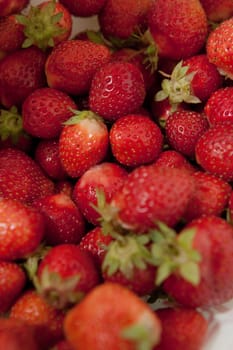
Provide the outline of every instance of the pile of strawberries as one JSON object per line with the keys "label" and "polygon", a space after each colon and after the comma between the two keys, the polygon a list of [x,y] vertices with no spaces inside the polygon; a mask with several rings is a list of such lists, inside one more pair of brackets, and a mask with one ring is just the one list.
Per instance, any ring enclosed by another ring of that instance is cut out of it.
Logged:
{"label": "pile of strawberries", "polygon": [[[0,4],[0,277],[0,348],[6,350],[200,350],[208,337],[209,325],[208,310],[231,300],[233,296],[233,29],[233,0],[46,0],[34,5],[27,0],[2,0]],[[87,29],[73,35],[74,20],[96,16],[99,30]]]}

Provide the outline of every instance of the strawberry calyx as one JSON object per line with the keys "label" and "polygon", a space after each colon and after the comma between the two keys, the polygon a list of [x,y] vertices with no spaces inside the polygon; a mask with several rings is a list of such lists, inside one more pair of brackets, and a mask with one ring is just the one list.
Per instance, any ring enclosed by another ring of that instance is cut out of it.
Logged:
{"label": "strawberry calyx", "polygon": [[175,109],[179,104],[183,102],[195,104],[202,101],[197,97],[192,94],[191,84],[194,76],[195,76],[196,72],[187,73],[189,68],[188,66],[182,66],[182,59],[174,68],[171,74],[167,74],[161,71],[159,72],[167,79],[163,79],[161,86],[163,88],[155,94],[155,101],[160,101],[164,100],[168,98],[170,103]]}
{"label": "strawberry calyx", "polygon": [[0,139],[3,141],[7,140],[9,137],[13,143],[14,144],[16,144],[21,136],[25,134],[26,136],[26,134],[23,129],[22,118],[22,117],[18,112],[17,108],[14,106],[7,110],[1,109],[0,112]]}
{"label": "strawberry calyx", "polygon": [[38,268],[38,266],[40,262],[48,252],[51,248],[50,246],[46,246],[43,244],[41,244],[33,254],[29,254],[31,255],[25,257],[25,261],[22,264],[22,265],[25,270],[30,281],[33,281],[36,275]]}
{"label": "strawberry calyx", "polygon": [[60,27],[58,24],[64,14],[61,12],[55,14],[56,3],[55,0],[52,0],[42,7],[38,6],[31,6],[27,15],[20,14],[16,16],[17,21],[24,26],[24,33],[26,37],[25,41],[23,43],[22,47],[25,48],[35,45],[41,49],[45,50],[49,47],[54,47],[54,38],[59,36],[65,33],[65,29]]}

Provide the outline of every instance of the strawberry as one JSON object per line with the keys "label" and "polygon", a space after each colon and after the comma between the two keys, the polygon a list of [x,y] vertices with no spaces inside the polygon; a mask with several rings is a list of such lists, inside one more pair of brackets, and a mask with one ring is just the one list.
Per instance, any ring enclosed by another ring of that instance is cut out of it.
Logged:
{"label": "strawberry", "polygon": [[14,15],[10,15],[8,16],[0,17],[0,56],[2,57],[9,53],[9,52],[14,51],[21,48],[22,45],[25,37],[24,38],[23,27],[17,21],[15,16]]}
{"label": "strawberry", "polygon": [[203,215],[215,215],[220,216],[227,207],[227,205],[232,189],[230,185],[225,181],[213,175],[206,172],[198,171],[192,174],[195,181],[195,189],[192,198],[189,203],[184,214],[184,218],[188,221],[192,220],[199,217]]}
{"label": "strawberry", "polygon": [[57,343],[55,345],[51,350],[73,350],[71,346],[68,342],[67,340],[62,340]]}
{"label": "strawberry", "polygon": [[224,87],[219,89],[212,94],[207,101],[204,108],[204,112],[210,124],[210,125],[214,125],[217,123],[221,123],[225,121],[233,122],[233,87],[229,86],[228,87]]}
{"label": "strawberry", "polygon": [[225,20],[233,16],[233,4],[231,0],[200,0],[201,3],[207,15],[208,20],[216,22],[220,22]]}
{"label": "strawberry", "polygon": [[51,178],[55,180],[65,180],[68,176],[61,164],[61,162],[59,156],[59,143],[58,139],[45,139],[39,141],[36,147],[34,157],[36,161],[41,167],[47,175]]}
{"label": "strawberry", "polygon": [[98,16],[101,32],[108,38],[114,37],[122,39],[127,39],[139,29],[143,30],[147,24],[147,13],[150,6],[152,2],[151,0],[140,0],[136,2],[132,0],[125,1],[123,0],[106,0],[105,4]]}
{"label": "strawberry", "polygon": [[134,64],[126,62],[110,62],[98,70],[95,74],[92,81],[89,96],[89,106],[91,110],[99,114],[105,119],[109,121],[113,121],[124,115],[129,114],[141,107],[144,101],[146,92],[144,81],[141,71]]}
{"label": "strawberry", "polygon": [[0,101],[3,106],[7,108],[14,106],[12,105],[20,106],[28,95],[38,88],[45,86],[46,81],[44,71],[46,56],[41,50],[35,47],[31,47],[26,49],[19,49],[9,54],[3,58],[0,62]]}
{"label": "strawberry", "polygon": [[60,0],[60,3],[64,5],[69,11],[72,15],[82,17],[87,17],[91,16],[96,15],[100,12],[104,5],[106,1],[107,0],[79,0],[78,2],[74,0]]}
{"label": "strawberry", "polygon": [[8,312],[10,308],[16,300],[20,295],[24,288],[26,284],[26,275],[23,269],[17,264],[13,262],[1,261],[0,264],[0,293],[1,297],[0,308],[0,312],[3,313]]}
{"label": "strawberry", "polygon": [[227,76],[233,80],[233,59],[232,61],[233,53],[232,43],[233,37],[233,17],[228,19],[221,22],[219,26],[212,31],[208,37],[206,45],[206,50],[209,61],[216,65],[216,66],[221,72],[223,74]]}
{"label": "strawberry", "polygon": [[207,35],[207,18],[204,10],[199,1],[200,0],[193,0],[189,1],[183,0],[169,0],[165,2],[162,0],[158,0],[153,3],[148,14],[149,18],[148,23],[148,27],[155,42],[158,49],[159,57],[165,57],[177,60],[186,58],[196,54],[203,48]]}
{"label": "strawberry", "polygon": [[106,345],[109,349],[116,350],[123,349],[128,350],[135,349],[139,349],[143,344],[146,349],[151,349],[160,341],[161,327],[160,322],[155,312],[151,310],[149,306],[131,291],[124,287],[118,284],[108,282],[96,287],[78,304],[73,307],[66,315],[64,323],[64,327],[65,335],[73,349],[91,349],[102,350]]}
{"label": "strawberry", "polygon": [[58,193],[60,194],[55,194],[44,197],[36,201],[34,201],[33,206],[37,208],[43,214],[45,222],[45,235],[44,239],[48,245],[56,245],[64,243],[69,243],[78,244],[84,234],[85,230],[85,223],[82,214],[78,208],[69,196],[64,193]]}
{"label": "strawberry", "polygon": [[69,39],[71,33],[72,27],[72,20],[70,12],[61,3],[54,0],[50,1],[42,1],[39,5],[35,6],[31,5],[27,14],[26,15],[20,14],[16,16],[18,22],[23,25],[24,33],[26,38],[23,44],[23,47],[28,47],[34,45],[38,47],[43,50],[45,50],[49,47],[52,47],[56,45],[60,42]]}
{"label": "strawberry", "polygon": [[18,13],[28,6],[29,0],[2,0],[0,4],[0,15],[1,17],[10,15]]}
{"label": "strawberry", "polygon": [[45,70],[47,81],[49,86],[63,91],[69,94],[74,95],[84,94],[89,92],[90,87],[93,76],[97,70],[109,61],[110,57],[110,50],[104,45],[100,44],[96,44],[90,41],[76,40],[67,40],[60,43],[60,44],[53,48],[52,52],[50,53],[46,62]]}
{"label": "strawberry", "polygon": [[35,337],[36,341],[40,344],[40,349],[46,349],[54,344],[63,338],[63,330],[64,312],[60,310],[57,310],[46,302],[34,289],[28,289],[18,298],[11,308],[9,316],[11,320],[20,321],[24,322],[30,326],[35,328]]}
{"label": "strawberry", "polygon": [[170,115],[167,120],[165,126],[165,133],[167,141],[170,147],[190,158],[194,158],[195,154],[195,147],[198,140],[205,131],[209,129],[209,124],[204,115],[194,111],[183,110],[179,110]]}
{"label": "strawberry", "polygon": [[0,259],[3,260],[13,261],[17,259],[21,259],[34,252],[41,242],[44,236],[44,220],[41,214],[32,208],[27,206],[20,202],[15,200],[2,198],[0,201],[1,233],[0,255]]}
{"label": "strawberry", "polygon": [[206,339],[209,326],[209,321],[198,311],[194,309],[175,307],[177,308],[170,308],[166,307],[158,310],[155,312],[160,320],[162,327],[162,331],[161,340],[159,344],[153,350],[171,350],[169,349],[178,350],[184,349],[189,350],[198,350],[202,348]]}
{"label": "strawberry", "polygon": [[100,278],[98,269],[95,264],[90,254],[80,249],[78,245],[72,244],[60,244],[51,248],[40,262],[38,268],[37,275],[34,281],[40,294],[46,298],[46,300],[57,308],[62,309],[78,302],[93,288],[100,283]]}
{"label": "strawberry", "polygon": [[163,135],[161,130],[155,122],[146,116],[138,114],[130,114],[123,116],[114,122],[110,130],[109,137],[112,154],[119,163],[125,166],[134,167],[153,162],[157,159],[162,150],[163,144]]}
{"label": "strawberry", "polygon": [[59,136],[61,132],[64,122],[70,118],[73,114],[72,109],[75,110],[77,107],[75,103],[70,96],[63,92],[49,87],[45,87],[40,89],[37,89],[30,94],[24,101],[22,105],[22,109],[23,127],[26,132],[36,137],[41,138],[54,138]]}
{"label": "strawberry", "polygon": [[154,164],[155,166],[162,167],[180,168],[191,173],[195,172],[195,170],[194,166],[190,163],[188,159],[179,152],[172,150],[168,149],[161,152],[158,158]]}
{"label": "strawberry", "polygon": [[55,183],[55,193],[64,193],[70,197],[72,196],[74,185],[71,179],[69,178],[70,179],[63,180],[59,180],[56,182]]}
{"label": "strawberry", "polygon": [[[199,262],[197,262],[197,267],[189,263],[185,265],[187,257],[183,259],[179,260],[179,252],[174,261],[174,255],[172,259],[174,271],[165,280],[163,284],[163,290],[181,305],[192,308],[201,307],[210,307],[214,305],[219,305],[229,300],[233,297],[233,285],[232,281],[233,271],[232,261],[233,247],[233,227],[222,218],[215,216],[204,216],[193,220],[181,230],[176,239],[187,247],[187,236],[187,232],[192,239],[192,246],[200,256]],[[178,264],[182,260],[184,265],[178,272],[174,264],[176,260]],[[191,277],[195,279],[192,283],[180,275],[186,273],[187,278]],[[167,266],[166,272],[170,268]]]}
{"label": "strawberry", "polygon": [[227,122],[223,122],[213,126],[206,131],[202,135],[197,142],[196,147],[195,155],[197,163],[206,171],[220,177],[226,181],[233,181],[233,151],[232,153],[233,145],[233,127],[232,123]]}
{"label": "strawberry", "polygon": [[44,174],[38,164],[28,155],[21,150],[10,148],[0,150],[0,196],[4,198],[9,198],[19,200],[25,203],[30,204],[36,199],[45,196],[45,195],[53,193],[54,189],[54,185],[52,181]]}
{"label": "strawberry", "polygon": [[100,117],[90,111],[83,111],[79,112],[77,111],[74,116],[67,121],[59,137],[59,156],[63,167],[70,177],[78,178],[83,174],[91,167],[104,160],[108,151],[109,141],[108,129]]}
{"label": "strawberry", "polygon": [[110,202],[113,196],[122,186],[128,174],[126,170],[118,164],[109,162],[103,162],[90,168],[78,179],[74,186],[72,197],[74,201],[77,205],[81,211],[84,217],[91,223],[95,225],[99,225],[99,219],[100,215],[98,213],[93,207],[93,205],[97,206],[97,189],[103,191],[105,198],[106,202]]}

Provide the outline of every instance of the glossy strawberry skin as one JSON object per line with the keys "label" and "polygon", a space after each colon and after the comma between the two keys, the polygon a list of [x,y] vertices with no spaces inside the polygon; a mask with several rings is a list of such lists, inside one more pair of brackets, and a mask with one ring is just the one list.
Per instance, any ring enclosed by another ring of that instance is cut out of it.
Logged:
{"label": "glossy strawberry skin", "polygon": [[214,125],[218,123],[221,123],[226,121],[233,122],[233,87],[229,86],[228,87],[224,87],[219,89],[212,94],[211,95],[207,101],[205,105],[204,110],[206,116],[210,124],[210,125]]}
{"label": "glossy strawberry skin", "polygon": [[3,56],[8,53],[15,50],[20,49],[24,40],[24,37],[23,28],[21,24],[17,23],[16,19],[14,15],[10,15],[8,16],[0,17],[0,47],[1,55]]}
{"label": "glossy strawberry skin", "polygon": [[161,152],[158,158],[154,164],[156,166],[160,167],[164,167],[179,168],[189,172],[189,173],[193,173],[196,171],[195,167],[191,164],[187,158],[179,152],[174,150],[169,149]]}
{"label": "glossy strawberry skin", "polygon": [[82,17],[87,17],[91,16],[96,15],[100,12],[104,5],[106,1],[107,0],[87,0],[89,1],[83,0],[79,0],[78,4],[75,0],[61,0],[60,2],[67,8],[72,15]]}
{"label": "glossy strawberry skin", "polygon": [[13,14],[19,13],[22,10],[28,5],[29,1],[30,0],[2,0],[0,6],[0,16],[7,16]]}

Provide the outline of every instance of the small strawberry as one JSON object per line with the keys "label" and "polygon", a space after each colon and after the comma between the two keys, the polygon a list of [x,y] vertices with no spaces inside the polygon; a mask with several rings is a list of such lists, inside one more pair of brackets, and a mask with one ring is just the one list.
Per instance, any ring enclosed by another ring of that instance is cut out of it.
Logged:
{"label": "small strawberry", "polygon": [[36,201],[34,201],[33,206],[39,210],[43,214],[45,223],[45,235],[44,239],[48,245],[56,245],[64,243],[71,243],[75,244],[79,243],[85,231],[85,224],[84,219],[79,209],[72,200],[69,196],[64,193],[58,193],[60,194],[55,194],[44,197]]}
{"label": "small strawberry", "polygon": [[212,31],[208,37],[206,45],[206,50],[209,61],[216,65],[220,72],[227,76],[231,79],[233,79],[233,50],[232,46],[233,34],[233,17],[228,19],[221,22],[219,26]]}
{"label": "small strawberry", "polygon": [[207,15],[208,20],[216,22],[220,22],[225,20],[233,16],[233,4],[231,0],[200,0],[201,3]]}
{"label": "small strawberry", "polygon": [[63,323],[65,315],[63,311],[56,309],[50,305],[33,289],[28,289],[18,298],[11,308],[9,316],[10,320],[21,321],[25,322],[29,326],[34,327],[35,331],[35,337],[36,341],[40,344],[40,349],[46,349],[52,346],[57,342],[63,338]]}
{"label": "small strawberry", "polygon": [[126,62],[110,62],[98,70],[94,76],[91,85],[89,96],[89,105],[90,109],[102,116],[105,119],[109,121],[113,121],[124,115],[135,112],[139,108],[141,107],[144,101],[146,93],[144,81],[141,71],[134,64]]}
{"label": "small strawberry", "polygon": [[37,89],[30,94],[24,101],[22,105],[22,109],[23,127],[26,132],[36,137],[41,138],[54,138],[59,136],[61,132],[64,122],[70,118],[73,114],[72,110],[78,109],[75,103],[71,97],[65,93],[56,89],[45,87],[43,88]]}
{"label": "small strawberry", "polygon": [[16,300],[20,295],[26,285],[26,276],[24,270],[17,264],[13,262],[1,261],[0,264],[0,293],[1,297],[0,302],[0,313],[4,313],[8,312],[10,308]]}
{"label": "small strawberry", "polygon": [[13,261],[17,259],[25,258],[28,254],[33,253],[37,248],[41,242],[44,236],[44,220],[42,215],[37,211],[32,208],[27,206],[20,202],[15,200],[2,198],[0,201],[0,232],[1,230],[0,239],[0,259],[3,260]]}
{"label": "small strawberry", "polygon": [[89,17],[95,15],[97,15],[102,9],[106,1],[107,0],[77,0],[79,1],[73,0],[60,0],[60,3],[64,5],[69,11],[72,15],[82,17]]}
{"label": "small strawberry", "polygon": [[162,167],[180,168],[191,173],[195,173],[195,169],[194,167],[185,156],[184,157],[181,153],[174,150],[169,150],[169,149],[161,152],[158,158],[154,164],[155,166]]}
{"label": "small strawberry", "polygon": [[30,0],[2,0],[0,4],[0,15],[1,17],[19,13],[21,11],[28,5],[29,1]]}
{"label": "small strawberry", "polygon": [[15,16],[14,15],[10,15],[8,16],[0,17],[0,57],[2,57],[9,53],[9,52],[14,51],[21,48],[23,42],[25,37],[24,38],[23,27],[17,21]]}
{"label": "small strawberry", "polygon": [[65,125],[59,137],[59,156],[63,167],[70,177],[78,178],[83,174],[91,167],[104,160],[107,154],[109,143],[109,136],[107,127],[100,117],[90,111],[77,111],[74,116],[64,123]]}
{"label": "small strawberry", "polygon": [[148,27],[155,42],[158,49],[158,53],[160,57],[165,57],[177,60],[186,58],[196,54],[203,48],[207,35],[207,19],[205,11],[198,0],[193,0],[189,1],[183,0],[169,0],[165,1],[161,0],[156,0],[153,4],[150,9],[148,14],[149,18],[148,23]]}
{"label": "small strawberry", "polygon": [[100,283],[100,278],[98,269],[95,265],[91,255],[88,253],[80,249],[78,245],[72,244],[60,244],[51,248],[39,264],[36,278],[33,279],[39,292],[49,303],[60,309],[76,303],[82,299],[93,288]]}
{"label": "small strawberry", "polygon": [[51,87],[56,88],[72,95],[81,95],[89,92],[90,87],[93,76],[97,70],[109,61],[110,57],[110,51],[107,46],[100,44],[96,44],[90,41],[85,40],[66,40],[61,43],[52,50],[47,59],[45,69],[48,85]]}
{"label": "small strawberry", "polygon": [[109,137],[112,153],[116,160],[124,166],[134,167],[154,162],[158,157],[162,150],[163,144],[163,135],[161,130],[155,122],[146,116],[138,114],[130,114],[123,116],[114,122],[110,130]]}
{"label": "small strawberry", "polygon": [[211,173],[221,178],[226,181],[233,181],[233,124],[230,122],[223,122],[213,126],[203,133],[197,142],[196,146],[195,155],[197,163],[206,171]]}
{"label": "small strawberry", "polygon": [[195,147],[198,140],[205,131],[209,129],[209,125],[207,120],[204,115],[194,111],[183,110],[179,110],[170,115],[167,120],[165,126],[165,134],[167,141],[171,148],[190,158],[194,158],[195,154]]}
{"label": "small strawberry", "polygon": [[208,320],[198,311],[194,309],[175,307],[177,308],[166,308],[168,307],[157,310],[156,313],[161,322],[162,327],[162,331],[160,343],[153,350],[179,350],[183,349],[190,350],[200,350],[204,344],[206,339],[209,326]]}
{"label": "small strawberry", "polygon": [[125,287],[115,283],[106,282],[95,288],[78,304],[68,311],[64,323],[64,329],[66,337],[74,349],[89,349],[102,350],[106,345],[109,349],[116,350],[124,349],[127,350],[144,348],[151,349],[160,342],[161,327],[160,322],[155,312],[143,301],[136,295]]}
{"label": "small strawberry", "polygon": [[217,123],[221,123],[225,121],[233,122],[233,87],[229,86],[228,87],[224,87],[219,89],[212,94],[207,101],[204,108],[204,112],[210,124],[210,125],[214,125]]}
{"label": "small strawberry", "polygon": [[92,207],[97,205],[97,189],[103,191],[105,198],[106,202],[110,202],[113,196],[122,186],[128,174],[126,170],[118,164],[109,162],[103,162],[88,169],[78,180],[75,184],[73,190],[72,197],[74,201],[77,205],[81,211],[84,217],[91,223],[95,225],[99,225],[99,220],[100,214]]}
{"label": "small strawberry", "polygon": [[35,47],[31,47],[26,49],[19,49],[9,54],[3,58],[0,62],[0,101],[3,106],[7,108],[11,107],[15,105],[20,107],[27,96],[35,90],[41,87],[45,86],[46,82],[44,71],[46,56],[41,50]]}

